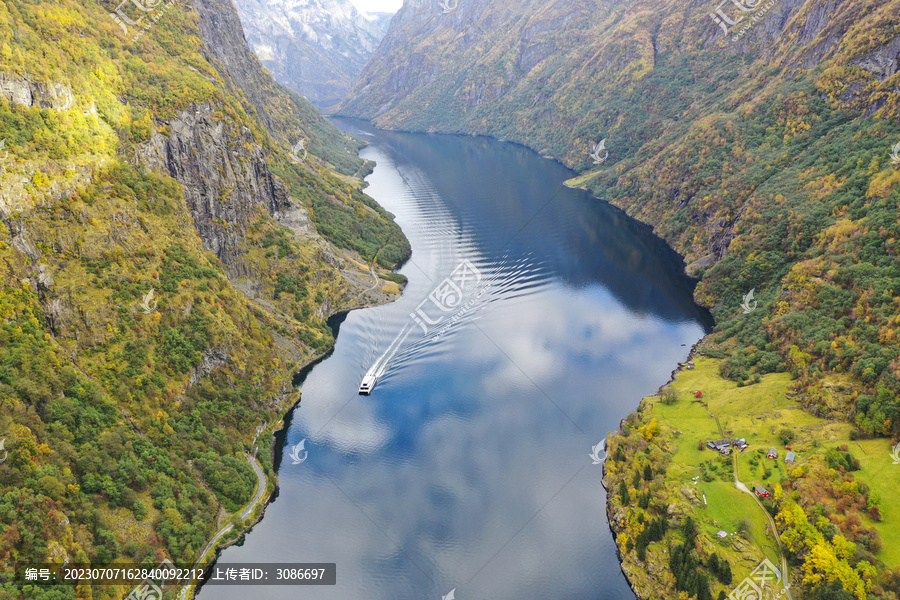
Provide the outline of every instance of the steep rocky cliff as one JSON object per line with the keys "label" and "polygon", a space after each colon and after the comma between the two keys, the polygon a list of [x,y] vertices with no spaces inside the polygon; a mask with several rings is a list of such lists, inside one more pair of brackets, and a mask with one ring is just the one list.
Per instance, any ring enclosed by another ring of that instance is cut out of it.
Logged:
{"label": "steep rocky cliff", "polygon": [[74,99],[71,88],[64,83],[60,82],[46,84],[32,80],[27,74],[20,75],[12,73],[0,73],[0,93],[10,102],[29,107],[36,106],[43,108],[59,110],[67,110],[73,107]]}
{"label": "steep rocky cliff", "polygon": [[334,105],[346,95],[362,68],[374,52],[385,32],[385,28],[360,13],[349,0],[239,0],[235,3],[240,14],[250,46],[275,79],[319,105],[325,107]]}
{"label": "steep rocky cliff", "polygon": [[168,136],[156,132],[149,143],[139,151],[143,162],[156,171],[166,172],[182,184],[187,205],[204,246],[226,265],[233,265],[243,253],[243,233],[253,218],[272,214],[290,205],[286,188],[269,170],[263,149],[254,143],[252,134],[246,127],[230,128],[223,123],[215,123],[212,117],[213,107],[207,104],[196,106],[168,122],[171,132]]}
{"label": "steep rocky cliff", "polygon": [[236,10],[229,2],[118,4],[64,0],[49,7],[14,1],[0,7],[0,379],[0,565],[0,598],[125,598],[132,585],[53,589],[12,581],[10,567],[16,561],[103,564],[115,560],[155,564],[164,557],[191,565],[208,538],[251,499],[256,478],[244,454],[257,446],[263,467],[271,472],[270,432],[297,398],[290,381],[299,368],[324,353],[334,341],[324,319],[337,310],[387,301],[400,291],[394,282],[373,286],[371,268],[391,267],[409,253],[408,243],[390,216],[362,193],[361,175],[372,167],[355,155],[363,142],[337,131],[309,102],[277,85],[262,69],[245,42]]}

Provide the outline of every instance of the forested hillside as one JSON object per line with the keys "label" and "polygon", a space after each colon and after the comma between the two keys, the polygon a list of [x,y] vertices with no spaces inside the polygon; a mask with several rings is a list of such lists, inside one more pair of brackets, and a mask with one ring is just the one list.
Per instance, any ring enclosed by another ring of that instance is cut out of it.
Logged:
{"label": "forested hillside", "polygon": [[271,430],[297,398],[290,381],[298,368],[328,350],[334,339],[324,320],[335,311],[389,300],[398,290],[396,284],[372,285],[371,266],[390,269],[409,256],[409,244],[391,217],[361,191],[361,176],[372,168],[355,155],[362,142],[339,132],[306,101],[275,84],[248,50],[232,3],[202,0],[193,3],[13,2],[0,4],[0,343],[0,599],[122,598],[132,586],[43,587],[11,580],[13,566],[25,563],[61,562],[101,565],[117,560],[154,566],[164,558],[190,565],[212,535],[250,500],[257,480],[245,455],[258,445],[260,462],[271,471]]}
{"label": "forested hillside", "polygon": [[[849,440],[880,439],[884,454],[900,440],[900,258],[898,254],[900,186],[900,74],[900,2],[893,0],[787,0],[759,3],[647,0],[607,2],[463,2],[448,12],[435,3],[413,0],[396,15],[388,35],[340,111],[368,118],[384,128],[484,134],[526,145],[575,169],[580,175],[569,183],[587,188],[649,224],[687,259],[688,271],[700,279],[695,297],[716,315],[717,329],[700,347],[700,354],[717,360],[718,374],[740,387],[755,386],[769,374],[787,374],[790,400],[816,417],[849,424]],[[785,516],[778,529],[793,562],[803,570],[794,598],[897,598],[900,592],[877,538],[867,534],[881,524],[877,502],[838,494],[819,503],[803,501],[810,488],[841,489],[853,496],[853,461],[827,460],[823,453],[809,469],[785,479]],[[652,532],[656,518],[666,514],[666,493],[647,484],[647,507],[610,499],[612,510],[624,506],[630,534],[644,532],[641,542],[686,546],[697,540],[692,527]],[[673,442],[637,433],[651,425],[642,414],[618,441],[629,465],[635,452],[669,451]],[[620,468],[611,482],[642,493],[641,473]],[[686,573],[700,567],[692,553],[669,567]],[[638,564],[634,537],[620,536],[620,549]],[[680,433],[673,422],[657,422],[674,440]],[[700,587],[681,582],[675,590],[697,596]],[[761,388],[757,402],[770,402]]]}

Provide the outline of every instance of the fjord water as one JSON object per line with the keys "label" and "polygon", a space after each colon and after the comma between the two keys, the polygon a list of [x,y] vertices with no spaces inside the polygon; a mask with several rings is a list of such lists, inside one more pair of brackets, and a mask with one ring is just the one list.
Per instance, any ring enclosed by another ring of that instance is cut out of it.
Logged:
{"label": "fjord water", "polygon": [[[606,515],[601,466],[592,464],[591,451],[645,396],[653,393],[709,327],[709,316],[692,302],[692,282],[684,276],[682,260],[644,227],[607,204],[561,185],[573,172],[522,147],[483,138],[382,132],[356,121],[335,120],[340,127],[365,136],[371,143],[361,155],[378,163],[366,192],[394,214],[412,242],[413,256],[401,271],[410,281],[401,300],[389,305],[350,312],[341,325],[334,353],[311,370],[302,383],[302,403],[291,413],[278,453],[279,493],[243,544],[223,551],[219,562],[336,562],[337,586],[204,586],[198,596],[202,600],[236,599],[439,600],[453,590],[456,600],[581,599],[634,599],[620,570]],[[362,376],[380,357],[391,358],[371,397],[356,395]],[[304,438],[307,459],[296,465],[288,452]],[[418,309],[438,324],[420,326],[410,315]]]}

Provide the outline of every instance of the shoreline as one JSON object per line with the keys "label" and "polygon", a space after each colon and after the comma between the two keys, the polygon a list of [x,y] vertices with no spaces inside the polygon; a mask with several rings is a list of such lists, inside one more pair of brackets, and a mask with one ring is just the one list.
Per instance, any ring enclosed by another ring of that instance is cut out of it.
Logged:
{"label": "shoreline", "polygon": [[[270,449],[272,460],[272,471],[271,475],[260,466],[262,477],[259,483],[264,484],[258,498],[247,505],[239,514],[248,513],[242,523],[242,527],[234,538],[223,540],[224,536],[236,529],[230,522],[216,531],[215,535],[207,540],[207,546],[195,563],[193,568],[203,568],[204,577],[197,582],[184,585],[176,595],[177,600],[192,600],[203,586],[223,551],[241,541],[264,517],[267,506],[278,497],[278,480],[277,473],[283,454],[279,442],[284,440],[292,420],[293,411],[301,405],[302,396],[298,388],[314,368],[334,353],[341,324],[352,311],[385,305],[400,299],[405,288],[401,288],[398,297],[382,303],[371,303],[343,308],[326,317],[326,323],[332,331],[334,342],[327,350],[312,358],[293,373],[283,387],[282,397],[287,398],[296,394],[296,399],[288,404],[275,420],[259,428],[253,441],[252,455],[249,451],[246,455],[251,464],[260,465],[257,456],[258,447],[256,443],[260,435],[272,434]],[[288,394],[285,389],[289,386],[292,391]],[[277,402],[283,401],[278,397]]]}
{"label": "shoreline", "polygon": [[[258,463],[256,456],[258,451],[257,440],[262,434],[271,434],[270,452],[272,457],[271,474],[262,469],[265,486],[259,499],[251,503],[238,514],[249,513],[235,537],[223,541],[224,536],[234,530],[226,525],[218,530],[214,536],[207,541],[207,548],[195,563],[195,568],[203,568],[204,578],[200,581],[183,586],[176,596],[180,600],[191,600],[199,592],[222,552],[243,539],[264,518],[266,507],[279,496],[277,472],[283,456],[281,449],[293,416],[293,411],[301,405],[302,397],[299,387],[314,368],[334,353],[341,324],[352,311],[386,305],[396,301],[402,297],[406,286],[401,284],[395,298],[388,295],[381,300],[356,303],[366,293],[381,283],[381,278],[374,270],[375,258],[369,269],[375,280],[373,288],[363,288],[351,304],[328,315],[324,320],[332,332],[333,342],[330,347],[320,354],[312,357],[288,377],[275,401],[279,404],[294,395],[294,400],[289,402],[273,421],[259,426],[253,441],[252,454],[247,453],[248,459]],[[411,250],[390,272],[395,272],[412,258]],[[374,171],[374,166],[362,178],[362,190],[368,185],[364,178]],[[352,279],[348,279],[351,283],[349,287],[353,289]]]}
{"label": "shoreline", "polygon": [[[718,394],[727,395],[728,402],[737,403],[743,402],[749,406],[756,407],[759,403],[759,398],[753,398],[754,394],[770,394],[765,397],[767,406],[770,399],[775,406],[779,406],[784,410],[802,409],[796,414],[810,418],[821,418],[813,412],[805,410],[792,399],[796,394],[790,392],[789,381],[784,380],[790,373],[784,370],[766,371],[763,375],[763,384],[760,388],[753,387],[749,393],[750,386],[754,386],[760,383],[758,375],[750,384],[738,379],[736,388],[721,368],[714,368],[721,357],[712,352],[707,356],[702,356],[700,352],[701,347],[707,347],[706,343],[712,343],[710,336],[714,331],[715,321],[709,313],[709,308],[696,299],[696,286],[699,279],[689,272],[690,267],[706,266],[706,261],[713,257],[708,256],[687,265],[685,256],[672,247],[665,239],[655,236],[661,241],[680,258],[682,273],[694,281],[692,292],[694,306],[704,309],[710,317],[708,328],[703,334],[690,348],[685,358],[681,359],[670,373],[668,380],[657,388],[656,396],[660,395],[665,388],[677,385],[681,394],[702,396],[697,392],[690,391],[702,389],[704,393],[704,400],[692,401],[691,406],[681,407],[674,413],[670,407],[668,414],[663,404],[670,405],[674,402],[659,403],[653,395],[639,399],[635,406],[627,411],[627,413],[619,422],[617,430],[608,435],[607,442],[614,441],[621,443],[627,440],[634,441],[632,420],[639,422],[643,418],[649,420],[652,416],[654,426],[658,415],[660,424],[673,426],[663,432],[669,436],[662,441],[674,446],[675,450],[665,447],[665,444],[657,444],[663,453],[656,452],[656,461],[668,466],[673,457],[672,453],[678,451],[678,443],[672,444],[685,430],[696,439],[717,439],[703,436],[716,435],[715,428],[707,432],[705,427],[693,428],[681,426],[685,424],[685,419],[698,418],[689,410],[681,412],[682,408],[700,408],[692,406],[697,403],[706,411],[703,416],[705,422],[706,417],[714,417],[708,406],[710,396],[707,385]],[[737,578],[739,580],[745,570],[757,568],[761,563],[755,567],[745,564],[747,561],[754,562],[761,556],[764,560],[768,560],[770,551],[777,551],[772,546],[760,540],[767,540],[771,535],[775,536],[776,541],[780,541],[778,528],[771,519],[771,506],[766,507],[751,493],[747,489],[742,487],[738,472],[738,463],[739,457],[735,454],[732,459],[734,472],[732,481],[725,482],[737,484],[727,491],[714,495],[710,495],[710,509],[712,516],[706,524],[713,528],[711,533],[706,531],[708,539],[701,537],[701,541],[706,543],[704,547],[698,546],[695,553],[700,556],[700,560],[706,560],[703,557],[720,559],[716,552],[724,549],[732,563],[725,563],[735,565]],[[647,536],[644,536],[637,553],[632,551],[632,542],[636,539],[633,527],[625,520],[629,515],[629,510],[633,512],[637,511],[637,505],[628,505],[628,494],[622,493],[623,500],[620,506],[617,496],[614,501],[615,484],[623,483],[616,480],[618,467],[605,461],[602,470],[602,484],[606,493],[606,516],[609,529],[616,547],[616,554],[620,569],[634,597],[643,600],[649,600],[660,595],[660,584],[664,592],[670,591],[671,586],[667,579],[671,579],[669,575],[669,559],[674,557],[664,558],[666,544],[654,546],[652,560],[648,561],[644,560],[644,552],[647,548]],[[700,510],[707,506],[707,494],[711,494],[710,489],[705,489],[705,493],[698,495],[685,493],[684,489],[699,489],[697,488],[684,488],[680,489],[673,487],[671,491],[667,486],[683,473],[676,473],[676,477],[667,478],[665,467],[662,468],[661,475],[657,475],[657,465],[652,465],[653,481],[658,477],[662,478],[663,492],[673,492],[672,497],[676,500],[681,500],[676,507],[674,503],[668,507],[654,503],[652,510],[669,522],[673,521],[673,514],[676,521],[683,516],[692,516]],[[742,492],[749,493],[754,502],[753,511],[754,515],[758,506],[768,518],[768,523],[756,524],[749,524],[746,529],[742,529],[739,522],[735,527],[736,520],[730,519],[731,514],[723,510],[721,503],[717,505],[711,500],[720,500],[726,496],[731,503],[729,506],[740,506],[749,511],[742,500],[730,496],[735,487]],[[825,440],[830,444],[847,441],[856,442],[856,431],[852,429],[852,424],[841,421],[837,423],[828,423],[829,430]],[[771,431],[759,429],[755,421],[749,423],[737,421],[738,427],[748,431],[754,436],[759,435],[762,449],[756,450],[764,455],[765,447],[774,447],[778,445],[778,441],[775,437],[775,424],[771,427]],[[702,468],[709,462],[701,458],[699,464],[694,455],[686,456],[683,451],[677,463],[672,463],[681,466],[699,467],[704,482],[722,484],[718,479],[723,479],[717,474],[708,475]],[[792,582],[791,571],[799,568],[795,563],[792,569],[786,562],[787,557],[778,542],[777,553],[786,582],[784,593],[790,598],[789,588]],[[805,451],[807,459],[815,456],[817,460],[821,459],[821,440],[816,436],[811,434],[803,436],[808,447]],[[729,593],[732,575],[729,569],[727,576],[728,582],[716,572],[716,577],[710,577],[713,596],[717,590],[720,595]],[[743,415],[747,413],[746,406],[740,407],[744,412],[728,413],[728,405],[720,403],[715,414],[715,425],[718,429],[718,434],[721,438],[727,433],[730,437],[731,431],[723,432],[723,427],[719,423],[719,414],[727,416]],[[647,227],[651,232],[655,229],[653,225],[630,215],[621,206],[590,193],[593,198],[620,210],[630,219]],[[872,448],[867,452],[860,443],[856,443],[865,456],[862,461],[868,464],[866,468],[881,466],[872,456],[881,451],[880,447],[873,452]],[[768,485],[772,477],[768,468],[764,472],[755,468],[753,479],[761,481],[763,486]],[[867,476],[869,486],[875,486],[876,482],[871,480],[872,472],[863,472],[855,476],[866,485]],[[635,475],[635,486],[640,490],[649,489],[644,495],[645,499],[650,497],[649,484],[638,484],[639,479],[638,473],[628,473]],[[876,524],[882,522],[881,516],[872,518],[876,523],[871,525],[876,536],[874,541],[878,542],[877,533],[883,529],[887,531],[886,526],[880,527]],[[576,177],[566,181],[561,185],[573,189],[579,189],[587,191],[583,186],[570,183],[582,177]],[[737,535],[739,530],[742,534],[729,546],[725,546],[726,542],[719,541],[715,538],[724,539],[731,535]],[[880,544],[873,546],[865,541],[865,548],[873,548],[878,564],[883,565],[877,557],[881,555]],[[764,413],[754,419],[767,421],[776,418],[782,418],[781,413],[775,410],[775,417],[771,417]],[[730,527],[723,527],[719,530],[719,522],[719,518],[724,523],[728,523],[737,530],[733,533],[728,535],[726,529],[730,532]],[[651,530],[650,544],[661,540],[656,533]],[[658,431],[658,429],[648,434],[640,432],[648,442]],[[792,478],[802,478],[806,475],[805,471],[799,475],[790,474]],[[772,399],[772,389],[781,395],[777,399]],[[839,445],[836,449],[846,452],[846,445]],[[697,360],[697,372],[693,372],[694,366],[691,362]],[[780,487],[776,487],[775,499],[777,502]],[[710,571],[705,574],[697,568],[701,575],[705,577],[714,571]],[[697,485],[697,477],[692,477],[694,481],[686,483]],[[679,492],[687,497],[687,502],[677,494]],[[792,447],[785,442],[781,442],[790,451]],[[637,532],[642,533],[645,528],[637,527]],[[875,445],[875,440],[870,444],[866,444],[867,448]],[[673,505],[682,512],[673,512]],[[759,465],[755,462],[750,462],[754,468]],[[699,451],[703,452],[704,446],[700,444]],[[777,478],[778,469],[772,468]],[[890,492],[886,486],[881,492]],[[646,481],[651,481],[650,476],[646,475]],[[873,503],[878,502],[873,494]],[[780,424],[787,427],[787,421]],[[885,462],[881,452],[881,462]],[[553,160],[557,160],[552,157],[544,157]],[[874,508],[878,508],[878,504],[873,504]],[[748,557],[752,551],[752,560]],[[784,417],[790,422],[792,418]],[[821,429],[823,425],[815,424]],[[610,457],[607,449],[607,460]],[[658,413],[657,409],[661,409],[662,413]],[[613,496],[609,495],[612,488]],[[712,398],[718,398],[713,393]],[[650,448],[644,448],[646,453]],[[634,499],[634,489],[631,495]],[[749,530],[752,525],[756,528]],[[712,491],[718,493],[717,488]],[[699,502],[702,495],[702,504]],[[770,497],[767,492],[765,497]],[[644,425],[650,424],[644,421]],[[747,435],[748,441],[751,435]],[[780,406],[776,401],[781,402]],[[700,508],[695,509],[694,505]],[[859,470],[858,465],[855,470]],[[721,589],[724,584],[725,589]],[[682,587],[676,589],[686,589]]]}
{"label": "shoreline", "polygon": [[[640,594],[637,589],[632,574],[625,567],[624,555],[618,539],[622,532],[616,529],[613,524],[612,505],[610,501],[610,488],[607,482],[607,461],[604,459],[602,478],[602,484],[606,493],[605,510],[608,528],[612,536],[620,569],[632,592],[638,600],[652,600],[650,595],[645,596]],[[684,365],[694,360],[699,347],[709,334],[706,334],[693,344],[685,360],[677,365],[670,375],[669,379],[657,389],[657,393],[677,380],[677,375],[684,370]],[[620,420],[618,429],[609,436],[614,438],[622,434],[622,425],[627,418],[639,410],[643,399],[641,399],[636,408]]]}
{"label": "shoreline", "polygon": [[[201,581],[183,586],[176,596],[178,600],[190,600],[196,597],[223,551],[242,540],[265,517],[265,509],[278,495],[278,482],[277,471],[282,458],[278,441],[284,439],[292,419],[292,412],[301,405],[302,397],[296,388],[315,367],[333,354],[337,341],[337,332],[338,327],[333,329],[335,343],[320,355],[315,357],[290,376],[289,384],[297,396],[296,400],[288,405],[278,418],[259,431],[254,439],[253,454],[247,453],[248,459],[259,464],[256,454],[258,447],[256,441],[260,435],[268,433],[273,434],[270,448],[272,455],[272,476],[262,469],[264,487],[261,496],[255,502],[251,502],[242,512],[249,512],[243,525],[234,538],[223,541],[224,536],[234,530],[234,526],[230,523],[219,529],[213,537],[208,540],[207,548],[195,563],[194,568],[202,568],[205,576]],[[328,322],[340,314],[345,318],[350,311],[380,306],[380,304],[371,305],[339,310],[328,317]]]}
{"label": "shoreline", "polygon": [[[638,592],[633,575],[626,567],[625,559],[619,537],[622,532],[615,527],[613,518],[610,491],[607,481],[606,459],[603,466],[602,484],[606,494],[605,509],[608,527],[613,539],[620,570],[635,597],[640,600],[651,600],[651,595],[644,596]],[[700,346],[712,332],[705,334],[693,344],[684,360],[678,363],[671,372],[668,380],[657,388],[657,393],[676,382],[679,374],[685,370],[685,365],[694,361]],[[609,441],[623,433],[623,424],[627,418],[640,411],[644,398],[641,398],[633,409],[619,421],[618,429],[607,438],[607,448],[609,448]],[[683,265],[682,269],[684,274],[695,281],[700,281],[688,272],[685,258],[664,239],[659,238],[681,258]],[[576,178],[563,182],[563,186],[572,189],[579,189],[590,193],[585,187],[568,183]],[[591,193],[591,196],[597,200],[604,202],[621,210],[625,211],[609,201]],[[656,235],[652,225],[632,216],[628,215],[632,219],[646,226]],[[698,304],[695,298],[694,303],[708,311],[708,307]]]}

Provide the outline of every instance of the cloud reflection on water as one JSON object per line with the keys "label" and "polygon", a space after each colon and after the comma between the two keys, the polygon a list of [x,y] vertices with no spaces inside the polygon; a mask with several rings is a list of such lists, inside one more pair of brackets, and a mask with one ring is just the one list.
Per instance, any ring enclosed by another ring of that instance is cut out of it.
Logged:
{"label": "cloud reflection on water", "polygon": [[[437,599],[455,587],[458,600],[549,598],[556,600],[633,599],[620,571],[606,521],[600,466],[592,465],[588,453],[644,396],[653,392],[703,332],[704,319],[691,300],[691,283],[680,273],[678,257],[621,213],[574,190],[563,191],[547,214],[538,212],[559,186],[562,168],[519,148],[487,141],[377,132],[366,152],[383,167],[371,176],[369,191],[404,223],[427,216],[436,224],[413,234],[414,262],[403,270],[411,278],[405,296],[395,304],[351,313],[342,326],[335,353],[311,372],[303,385],[303,400],[289,429],[288,444],[308,437],[309,459],[301,465],[281,464],[279,497],[241,547],[227,550],[221,560],[337,562],[337,587],[202,588],[199,600],[363,599],[406,600]],[[475,260],[497,283],[481,304],[437,341],[416,345],[413,337],[370,397],[355,396],[359,378],[409,321],[409,313],[456,264],[460,255]]]}

